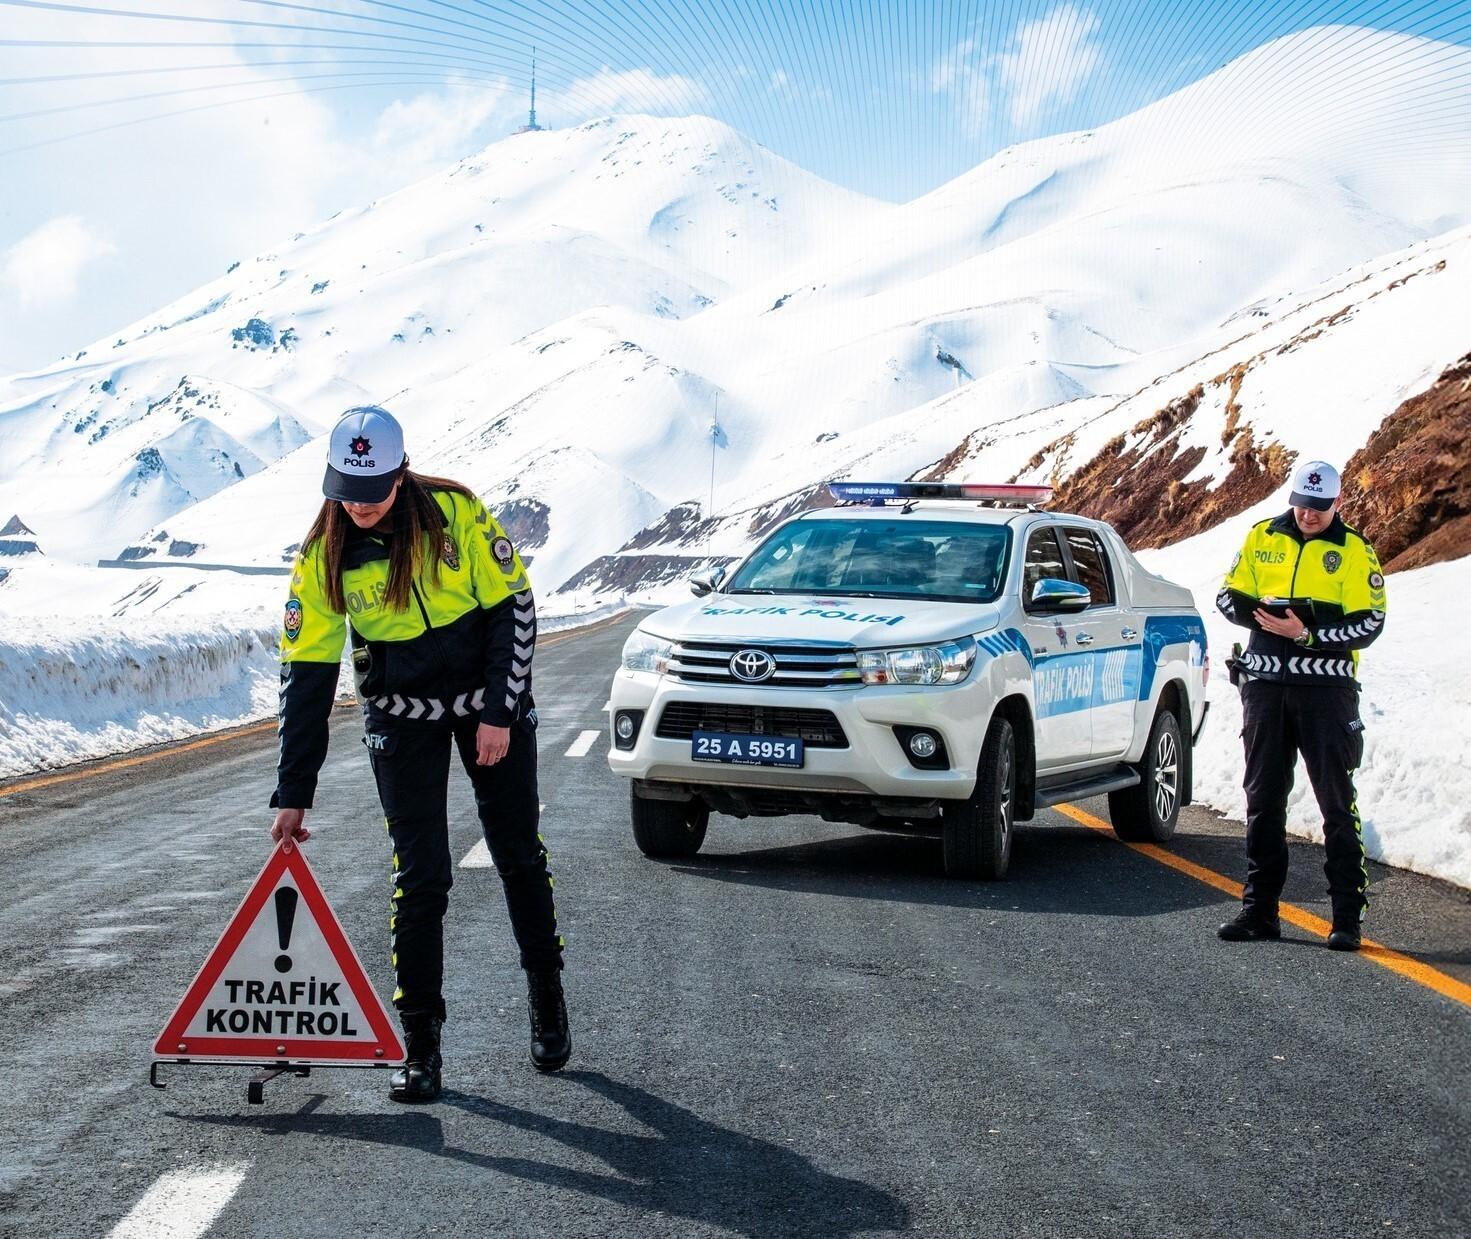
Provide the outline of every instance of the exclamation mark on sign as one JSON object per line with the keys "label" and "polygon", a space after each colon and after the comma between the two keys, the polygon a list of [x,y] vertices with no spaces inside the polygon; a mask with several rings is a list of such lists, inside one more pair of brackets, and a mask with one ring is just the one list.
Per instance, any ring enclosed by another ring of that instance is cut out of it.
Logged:
{"label": "exclamation mark on sign", "polygon": [[291,957],[285,952],[289,946],[299,893],[295,888],[283,886],[274,893],[279,945],[283,953],[278,955],[274,962],[277,971],[283,973],[289,972],[293,966]]}

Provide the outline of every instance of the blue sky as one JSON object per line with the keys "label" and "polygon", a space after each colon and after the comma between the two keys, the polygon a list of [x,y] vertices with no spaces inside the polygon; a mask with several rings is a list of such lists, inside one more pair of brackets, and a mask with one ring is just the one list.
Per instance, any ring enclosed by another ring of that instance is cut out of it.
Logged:
{"label": "blue sky", "polygon": [[523,121],[529,50],[538,48],[541,123],[559,128],[615,111],[712,114],[822,177],[888,200],[907,201],[968,170],[1011,142],[1099,124],[1130,112],[1275,37],[1322,24],[1349,24],[1463,43],[1471,41],[1471,2],[1110,2],[1017,0],[1008,3],[766,0],[508,3],[504,0],[189,0],[0,0],[0,359],[0,372],[42,365],[205,281],[227,264],[346,206],[360,204],[493,141]]}

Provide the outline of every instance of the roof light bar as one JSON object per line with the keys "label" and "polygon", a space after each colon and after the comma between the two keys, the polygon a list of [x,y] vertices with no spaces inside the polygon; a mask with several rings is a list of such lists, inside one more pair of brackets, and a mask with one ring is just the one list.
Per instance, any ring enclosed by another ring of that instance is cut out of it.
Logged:
{"label": "roof light bar", "polygon": [[923,482],[873,483],[831,481],[826,485],[834,499],[840,502],[881,505],[890,500],[909,501],[925,499],[971,500],[1025,506],[1045,503],[1051,499],[1053,492],[1050,486],[1018,484],[980,484]]}

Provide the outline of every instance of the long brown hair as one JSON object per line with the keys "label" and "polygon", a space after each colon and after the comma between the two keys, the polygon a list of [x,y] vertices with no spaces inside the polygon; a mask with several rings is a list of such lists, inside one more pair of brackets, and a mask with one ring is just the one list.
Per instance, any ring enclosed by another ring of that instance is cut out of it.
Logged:
{"label": "long brown hair", "polygon": [[[443,512],[431,492],[439,489],[474,499],[473,491],[453,480],[413,472],[406,459],[401,467],[399,491],[390,512],[394,521],[393,535],[389,540],[389,570],[384,605],[402,613],[410,604],[412,584],[425,567],[426,545],[428,576],[432,585],[438,588],[443,551]],[[321,560],[325,595],[333,610],[342,614],[347,608],[342,583],[342,563],[347,534],[353,523],[339,501],[327,498],[320,509],[302,545],[302,559],[319,539],[323,545]]]}

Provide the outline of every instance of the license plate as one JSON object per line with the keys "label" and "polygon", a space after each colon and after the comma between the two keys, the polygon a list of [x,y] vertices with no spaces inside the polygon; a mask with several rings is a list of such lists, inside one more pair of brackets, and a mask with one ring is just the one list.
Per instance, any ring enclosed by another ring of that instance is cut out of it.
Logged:
{"label": "license plate", "polygon": [[777,737],[696,731],[692,738],[692,758],[696,761],[765,766],[800,767],[804,766],[804,741],[799,738]]}

